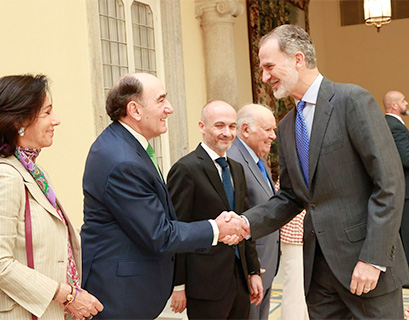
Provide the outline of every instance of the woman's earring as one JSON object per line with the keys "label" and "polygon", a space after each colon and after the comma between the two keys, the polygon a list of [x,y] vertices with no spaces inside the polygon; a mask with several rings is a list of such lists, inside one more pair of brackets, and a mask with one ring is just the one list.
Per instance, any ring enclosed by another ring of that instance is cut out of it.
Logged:
{"label": "woman's earring", "polygon": [[24,136],[25,132],[25,131],[24,127],[21,127],[18,131],[19,136]]}

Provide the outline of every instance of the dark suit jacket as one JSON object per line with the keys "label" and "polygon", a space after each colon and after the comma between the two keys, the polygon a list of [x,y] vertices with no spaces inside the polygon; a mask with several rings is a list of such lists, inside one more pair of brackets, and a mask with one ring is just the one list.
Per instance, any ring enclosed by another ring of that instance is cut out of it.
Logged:
{"label": "dark suit jacket", "polygon": [[[264,159],[262,160],[269,178],[272,190],[268,185],[264,177],[259,168],[252,158],[245,146],[237,137],[228,151],[227,152],[228,157],[238,162],[242,165],[244,170],[249,197],[249,202],[250,208],[266,201],[275,193],[274,188],[274,183],[271,178],[270,171]],[[267,271],[262,275],[264,290],[270,288],[273,280],[277,272],[280,252],[280,247],[279,232],[278,230],[256,241],[256,247],[261,266]]]}
{"label": "dark suit jacket", "polygon": [[409,131],[404,124],[402,124],[399,120],[392,116],[386,115],[385,117],[394,139],[400,156],[404,172],[405,178],[405,202],[400,231],[406,255],[408,261],[409,263]]}
{"label": "dark suit jacket", "polygon": [[[181,158],[171,169],[168,176],[168,186],[179,220],[190,222],[205,219],[214,219],[223,211],[230,209],[220,176],[213,162],[205,150],[199,145],[196,150]],[[220,243],[208,252],[196,253],[191,253],[183,255],[177,255],[176,276],[175,284],[185,284],[187,297],[209,300],[218,300],[225,295],[228,285],[234,276],[235,252],[235,247]],[[240,213],[248,208],[247,190],[242,166],[233,160],[228,159],[231,174],[234,182],[235,198],[235,211]],[[254,241],[243,241],[238,244],[246,283],[248,272],[259,270],[260,266],[258,261]]]}
{"label": "dark suit jacket", "polygon": [[95,294],[104,305],[104,310],[96,317],[100,319],[153,319],[161,312],[172,291],[173,283],[175,252],[200,251],[210,249],[214,233],[208,220],[190,224],[175,221],[176,215],[167,189],[146,152],[138,141],[119,122],[114,122],[99,136],[92,146],[87,159],[83,181],[84,197],[84,224],[81,230],[83,266],[83,287]]}
{"label": "dark suit jacket", "polygon": [[278,137],[280,173],[280,189],[275,196],[266,203],[251,209],[245,213],[250,222],[252,236],[257,239],[277,229],[285,224],[305,207],[307,212],[304,222],[304,247],[305,289],[308,293],[312,272],[316,241],[318,241],[329,267],[340,282],[349,290],[352,272],[358,260],[387,267],[386,272],[381,272],[377,287],[366,296],[377,296],[394,290],[409,282],[409,274],[398,232],[401,218],[404,196],[404,182],[402,168],[395,144],[381,112],[373,97],[365,90],[355,85],[334,83],[324,78],[319,91],[311,134],[309,160],[309,174],[310,188],[306,188],[297,154],[295,143],[295,109],[291,110],[279,124]]}

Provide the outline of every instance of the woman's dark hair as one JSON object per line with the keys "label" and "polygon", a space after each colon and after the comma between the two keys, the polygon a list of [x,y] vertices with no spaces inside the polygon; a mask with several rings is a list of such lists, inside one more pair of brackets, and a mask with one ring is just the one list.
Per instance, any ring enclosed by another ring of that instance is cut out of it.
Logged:
{"label": "woman's dark hair", "polygon": [[17,75],[7,76],[0,78],[0,157],[7,157],[15,153],[18,135],[18,130],[25,124],[26,127],[32,124],[38,115],[45,100],[48,90],[48,81],[45,75]]}

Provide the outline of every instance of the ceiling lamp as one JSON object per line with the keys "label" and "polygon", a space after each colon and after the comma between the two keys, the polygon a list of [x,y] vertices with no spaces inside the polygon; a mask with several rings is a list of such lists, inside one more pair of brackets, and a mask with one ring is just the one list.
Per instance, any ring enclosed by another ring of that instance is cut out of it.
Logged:
{"label": "ceiling lamp", "polygon": [[391,22],[391,0],[364,0],[364,11],[365,23],[367,26],[374,25],[377,29],[378,33],[382,25],[387,24]]}

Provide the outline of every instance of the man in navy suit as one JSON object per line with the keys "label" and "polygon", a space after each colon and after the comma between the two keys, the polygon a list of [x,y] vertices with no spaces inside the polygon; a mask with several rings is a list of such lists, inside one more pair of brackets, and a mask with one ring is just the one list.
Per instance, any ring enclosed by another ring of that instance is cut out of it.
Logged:
{"label": "man in navy suit", "polygon": [[84,224],[81,231],[83,264],[83,287],[95,293],[104,304],[104,311],[94,318],[101,319],[154,319],[160,314],[172,291],[175,256],[176,252],[205,252],[222,240],[230,244],[242,239],[242,225],[238,218],[226,223],[225,213],[212,220],[187,223],[177,221],[171,199],[156,161],[153,150],[148,141],[167,131],[166,117],[173,112],[173,108],[166,98],[166,93],[159,79],[149,74],[139,73],[123,76],[111,90],[107,99],[106,109],[113,123],[104,130],[92,146],[87,159],[83,181],[84,203]]}
{"label": "man in navy suit", "polygon": [[402,93],[397,91],[390,91],[385,94],[383,101],[386,113],[385,117],[394,139],[401,159],[405,177],[405,198],[400,233],[407,260],[409,261],[409,131],[405,125],[401,117],[407,114],[408,110],[407,109],[408,103]]}
{"label": "man in navy suit", "polygon": [[[276,138],[275,131],[276,127],[276,123],[274,115],[270,109],[262,105],[256,104],[249,104],[240,109],[237,122],[238,130],[237,136],[227,153],[228,157],[238,162],[243,165],[249,196],[249,204],[250,208],[266,201],[275,194],[274,185],[270,174],[270,170],[264,158],[270,152],[271,144]],[[266,271],[261,275],[263,282],[263,299],[261,304],[251,304],[249,319],[268,319],[270,306],[271,287],[274,277],[277,272],[280,252],[280,241],[279,232],[278,230],[256,241],[256,247],[261,266]]]}

